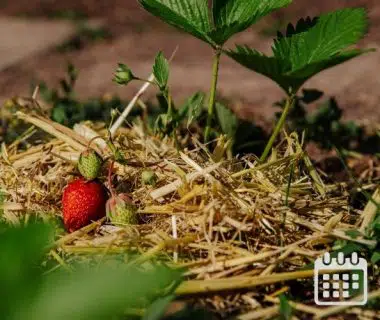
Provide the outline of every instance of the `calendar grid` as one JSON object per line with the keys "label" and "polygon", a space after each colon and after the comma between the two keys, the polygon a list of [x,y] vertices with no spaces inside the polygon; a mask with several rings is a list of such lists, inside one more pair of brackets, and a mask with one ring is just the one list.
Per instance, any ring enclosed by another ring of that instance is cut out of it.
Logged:
{"label": "calendar grid", "polygon": [[318,258],[315,263],[314,272],[314,293],[316,305],[362,305],[366,303],[367,299],[367,263],[363,258],[358,259],[357,255],[353,254],[351,258],[344,258],[343,254],[338,254],[338,258],[331,258],[329,254],[325,254],[323,258]]}

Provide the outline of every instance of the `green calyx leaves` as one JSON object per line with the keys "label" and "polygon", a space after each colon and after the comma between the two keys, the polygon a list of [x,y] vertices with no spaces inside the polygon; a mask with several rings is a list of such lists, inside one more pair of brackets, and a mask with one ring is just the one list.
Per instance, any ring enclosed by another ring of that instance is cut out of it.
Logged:
{"label": "green calyx leaves", "polygon": [[116,71],[115,74],[113,81],[121,85],[126,85],[133,80],[137,79],[132,72],[128,66],[122,63],[119,63]]}
{"label": "green calyx leaves", "polygon": [[275,10],[283,7],[291,3],[291,0],[268,0],[264,1],[260,0],[214,0],[210,12],[207,0],[138,0],[141,5],[149,12],[166,22],[206,42],[215,47],[223,45],[230,37],[239,32],[243,31],[256,22],[261,18]]}
{"label": "green calyx leaves", "polygon": [[322,71],[358,56],[371,50],[347,49],[349,46],[353,45],[363,37],[367,31],[368,23],[365,9],[359,8],[348,8],[325,14],[313,19],[302,19],[294,26],[290,24],[285,34],[279,33],[272,47],[273,56],[268,56],[246,46],[237,46],[235,50],[225,51],[229,56],[244,66],[263,75],[268,77],[274,81],[289,94],[295,93],[308,79]]}

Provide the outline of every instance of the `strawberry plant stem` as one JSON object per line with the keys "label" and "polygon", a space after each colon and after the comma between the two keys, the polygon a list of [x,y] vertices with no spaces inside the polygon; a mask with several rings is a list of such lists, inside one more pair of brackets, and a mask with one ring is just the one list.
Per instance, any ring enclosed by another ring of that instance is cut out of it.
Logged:
{"label": "strawberry plant stem", "polygon": [[210,91],[210,93],[208,111],[207,122],[205,130],[204,139],[206,143],[209,141],[210,132],[214,113],[215,103],[216,91],[218,76],[219,69],[219,65],[221,53],[221,48],[216,48],[213,62],[212,77],[212,81]]}
{"label": "strawberry plant stem", "polygon": [[292,95],[287,98],[285,106],[280,118],[277,123],[275,128],[265,148],[263,153],[260,158],[260,163],[264,162],[268,156],[276,139],[283,127],[285,123],[285,121],[290,110],[293,106],[295,101],[295,99],[294,95]]}

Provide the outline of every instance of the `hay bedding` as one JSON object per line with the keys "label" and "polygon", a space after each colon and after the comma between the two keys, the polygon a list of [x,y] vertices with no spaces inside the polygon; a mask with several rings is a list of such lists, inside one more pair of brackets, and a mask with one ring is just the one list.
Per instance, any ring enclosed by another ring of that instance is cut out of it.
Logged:
{"label": "hay bedding", "polygon": [[[313,168],[296,135],[287,135],[266,163],[259,165],[254,157],[230,158],[226,156],[226,142],[222,137],[211,155],[204,146],[193,138],[194,149],[178,152],[171,140],[146,135],[142,126],[136,125],[128,129],[119,129],[114,139],[115,144],[124,154],[130,165],[117,164],[112,184],[120,191],[129,192],[139,209],[140,224],[135,226],[111,226],[103,219],[69,235],[64,235],[57,242],[58,260],[63,264],[78,255],[135,252],[141,254],[135,263],[145,263],[156,257],[175,267],[187,267],[186,279],[177,290],[177,295],[190,298],[222,315],[238,315],[239,319],[265,319],[278,315],[279,293],[288,292],[298,295],[303,292],[303,302],[289,302],[301,318],[319,318],[344,312],[335,308],[317,309],[313,302],[312,280],[313,269],[301,269],[311,263],[326,250],[331,251],[336,240],[349,240],[366,245],[374,243],[361,237],[352,240],[345,232],[359,228],[363,231],[370,219],[366,219],[371,210],[357,211],[349,207],[347,194],[342,186],[324,185],[317,171]],[[6,198],[3,208],[5,218],[13,223],[36,214],[46,218],[50,215],[60,216],[60,201],[63,187],[76,176],[75,161],[94,136],[106,136],[104,125],[87,123],[75,126],[73,130],[61,126],[43,117],[19,112],[17,116],[35,128],[10,146],[3,145],[0,167],[0,186]],[[155,187],[142,185],[140,176],[145,167],[157,172],[158,182]],[[52,139],[32,146],[26,142],[35,130],[44,130]],[[106,158],[111,154],[104,141],[99,138],[92,141],[92,146]],[[354,307],[348,313],[376,317],[375,312]],[[371,292],[370,297],[379,297],[380,291]],[[106,169],[101,179],[106,182]],[[29,145],[25,150],[20,144]]]}

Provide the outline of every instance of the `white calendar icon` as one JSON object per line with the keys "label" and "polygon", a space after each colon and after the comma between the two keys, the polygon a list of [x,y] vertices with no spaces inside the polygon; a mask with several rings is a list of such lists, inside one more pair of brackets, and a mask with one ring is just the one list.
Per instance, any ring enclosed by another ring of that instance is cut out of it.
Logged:
{"label": "white calendar icon", "polygon": [[350,258],[345,258],[343,253],[339,251],[337,258],[331,258],[330,253],[325,253],[323,257],[316,260],[314,267],[314,300],[317,305],[362,305],[366,304],[368,291],[367,286],[367,260],[358,257],[357,253],[353,253]]}

